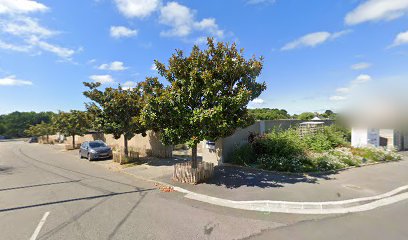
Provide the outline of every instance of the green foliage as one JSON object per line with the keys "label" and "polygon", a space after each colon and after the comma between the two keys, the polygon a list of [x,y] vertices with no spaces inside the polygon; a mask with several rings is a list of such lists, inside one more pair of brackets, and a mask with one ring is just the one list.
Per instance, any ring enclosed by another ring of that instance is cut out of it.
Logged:
{"label": "green foliage", "polygon": [[29,136],[25,132],[30,126],[38,124],[42,122],[46,123],[50,123],[52,118],[55,114],[51,112],[42,112],[38,113],[34,112],[14,112],[9,114],[4,115],[0,115],[0,134],[10,138],[25,137]]}
{"label": "green foliage", "polygon": [[42,122],[41,123],[31,126],[27,129],[26,128],[25,133],[29,136],[37,136],[35,137],[44,136],[48,136],[56,133],[56,130],[54,125],[50,123],[46,123]]}
{"label": "green foliage", "polygon": [[332,144],[329,140],[328,136],[322,131],[315,134],[309,134],[304,136],[302,140],[306,147],[309,151],[322,152],[332,149]]}
{"label": "green foliage", "polygon": [[307,172],[311,169],[313,169],[312,164],[312,162],[305,156],[286,156],[288,157],[280,156],[267,155],[263,155],[258,158],[258,162],[261,168],[267,170],[275,171],[290,172],[296,172],[294,173],[303,172]]}
{"label": "green foliage", "polygon": [[271,120],[286,119],[290,119],[291,117],[286,110],[282,109],[275,109],[264,108],[260,109],[249,109],[249,114],[254,117],[255,120]]}
{"label": "green foliage", "polygon": [[297,119],[300,120],[306,121],[311,120],[315,117],[315,113],[309,112],[304,112],[297,116]]}
{"label": "green foliage", "polygon": [[401,160],[402,156],[398,154],[397,154],[395,150],[389,150],[378,148],[369,147],[365,148],[356,148],[352,149],[353,154],[357,156],[359,156],[367,160],[374,162],[375,162],[396,161]]}
{"label": "green foliage", "polygon": [[74,110],[69,111],[71,112],[60,112],[53,117],[53,123],[56,130],[57,131],[66,136],[72,136],[73,140],[72,144],[75,149],[75,136],[77,135],[81,136],[85,134],[89,130],[90,126],[90,120],[91,116],[86,112]]}
{"label": "green foliage", "polygon": [[146,137],[147,128],[142,119],[142,112],[145,107],[147,101],[146,96],[154,87],[162,88],[162,87],[157,78],[148,78],[145,82],[139,83],[136,87],[129,89],[124,89],[120,86],[117,88],[107,88],[102,91],[98,89],[101,85],[100,83],[84,83],[85,86],[89,87],[89,91],[84,92],[84,95],[93,101],[93,102],[86,104],[88,110],[94,117],[93,127],[98,130],[105,132],[103,133],[113,134],[114,138],[119,139],[123,134],[125,141],[125,154],[128,155],[127,141],[139,133]]}
{"label": "green foliage", "polygon": [[322,115],[321,113],[321,117],[328,119],[335,120],[336,120],[337,116],[337,114],[330,110],[326,110]]}
{"label": "green foliage", "polygon": [[265,155],[277,157],[295,157],[300,156],[305,154],[305,146],[303,142],[296,129],[283,130],[275,129],[269,133],[263,136],[261,136],[255,139],[252,144],[253,150],[258,156]]}
{"label": "green foliage", "polygon": [[254,57],[248,60],[244,58],[243,50],[238,50],[235,44],[230,45],[222,42],[215,43],[213,39],[208,38],[207,49],[201,50],[198,46],[194,46],[189,56],[185,56],[183,51],[179,50],[170,58],[167,66],[157,61],[155,63],[160,75],[168,81],[169,85],[161,91],[156,91],[155,96],[149,100],[144,116],[146,124],[153,124],[152,128],[160,131],[162,141],[166,144],[175,144],[186,143],[193,148],[193,161],[196,144],[205,139],[214,141],[220,138],[231,135],[238,128],[245,127],[251,124],[253,120],[248,113],[247,107],[248,103],[258,97],[266,87],[265,83],[260,83],[256,81],[261,72],[263,65],[263,61]]}
{"label": "green foliage", "polygon": [[251,165],[256,163],[256,156],[250,144],[245,144],[241,146],[236,148],[232,154],[229,160],[231,163],[239,165],[247,165],[245,166]]}
{"label": "green foliage", "polygon": [[248,144],[236,149],[230,160],[232,163],[242,165],[256,165],[262,169],[289,172],[307,172],[326,171],[342,169],[350,166],[357,167],[368,162],[373,162],[396,161],[401,159],[401,155],[397,154],[396,152],[379,148],[368,148],[354,149],[350,148],[348,143],[345,138],[348,131],[341,126],[333,125],[328,127],[324,127],[321,131],[315,134],[311,134],[301,137],[296,129],[283,130],[275,129],[271,132],[265,135],[256,137]]}

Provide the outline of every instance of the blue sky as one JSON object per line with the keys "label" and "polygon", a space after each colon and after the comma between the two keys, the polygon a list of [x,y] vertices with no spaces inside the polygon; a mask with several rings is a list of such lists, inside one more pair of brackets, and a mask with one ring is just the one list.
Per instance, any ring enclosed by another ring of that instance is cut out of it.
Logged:
{"label": "blue sky", "polygon": [[176,49],[189,50],[195,44],[202,44],[205,37],[210,36],[220,41],[235,42],[244,49],[248,57],[254,54],[265,58],[265,65],[260,80],[267,83],[268,88],[250,107],[284,108],[293,113],[341,108],[352,96],[356,89],[364,89],[373,84],[397,79],[408,82],[408,9],[408,0],[311,0],[307,1],[291,0],[189,0],[168,1],[162,0],[83,0],[79,1],[27,0],[0,0],[0,114],[16,111],[33,111],[84,109],[83,81],[101,81],[106,86],[114,86],[120,83],[130,87],[147,76],[157,76],[152,66],[154,59],[165,62]]}

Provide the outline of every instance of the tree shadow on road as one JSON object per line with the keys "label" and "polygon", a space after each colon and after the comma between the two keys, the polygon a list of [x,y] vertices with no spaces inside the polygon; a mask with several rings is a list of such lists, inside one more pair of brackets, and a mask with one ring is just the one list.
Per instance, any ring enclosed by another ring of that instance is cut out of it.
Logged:
{"label": "tree shadow on road", "polygon": [[206,184],[221,186],[232,189],[237,188],[244,186],[248,187],[271,188],[275,188],[284,187],[285,184],[308,183],[313,184],[317,184],[319,179],[323,179],[328,180],[333,179],[327,174],[318,174],[312,175],[298,174],[286,173],[270,172],[254,169],[245,168],[232,166],[219,166],[215,167],[214,174],[213,178],[207,180]]}
{"label": "tree shadow on road", "polygon": [[12,173],[14,168],[13,167],[5,166],[0,166],[0,175],[7,175]]}

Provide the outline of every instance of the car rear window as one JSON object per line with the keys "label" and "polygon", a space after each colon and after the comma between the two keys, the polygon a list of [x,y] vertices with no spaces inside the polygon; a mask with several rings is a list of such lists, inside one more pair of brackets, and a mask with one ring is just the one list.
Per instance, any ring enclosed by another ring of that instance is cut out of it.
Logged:
{"label": "car rear window", "polygon": [[106,144],[102,142],[90,142],[89,145],[91,148],[104,147],[106,146]]}

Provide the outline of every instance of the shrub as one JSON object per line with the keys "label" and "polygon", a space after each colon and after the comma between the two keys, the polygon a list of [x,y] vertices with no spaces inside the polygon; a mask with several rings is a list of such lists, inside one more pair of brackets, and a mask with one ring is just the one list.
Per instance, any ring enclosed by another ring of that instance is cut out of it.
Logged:
{"label": "shrub", "polygon": [[335,157],[330,155],[322,155],[321,157],[314,159],[315,170],[318,171],[328,171],[341,169],[346,167],[348,166],[344,163],[340,161]]}
{"label": "shrub", "polygon": [[381,148],[368,147],[366,148],[354,148],[351,150],[354,155],[359,156],[373,162],[396,161],[401,160],[402,156],[398,154],[395,150],[388,150]]}
{"label": "shrub", "polygon": [[306,148],[310,151],[319,152],[323,152],[332,149],[332,144],[329,140],[327,136],[324,132],[319,132],[315,134],[308,134],[304,136],[302,140],[306,146]]}
{"label": "shrub", "polygon": [[303,156],[299,156],[295,157],[295,156],[290,157],[276,156],[267,155],[263,155],[258,158],[258,162],[261,168],[267,170],[279,171],[288,172],[304,172],[309,171],[310,168],[311,170],[312,163],[307,157]]}
{"label": "shrub", "polygon": [[255,138],[252,144],[252,148],[255,153],[259,156],[267,155],[277,157],[286,157],[291,158],[300,156],[305,154],[305,146],[300,137],[298,133],[295,129],[291,129],[284,131],[276,129],[265,135]]}
{"label": "shrub", "polygon": [[241,165],[250,165],[256,163],[256,156],[252,149],[252,146],[249,144],[244,144],[244,145],[237,147],[232,154],[229,160],[230,163]]}
{"label": "shrub", "polygon": [[345,137],[345,133],[340,130],[338,126],[334,125],[322,128],[324,129],[314,134],[310,134],[306,135],[302,139],[306,146],[309,151],[323,152],[342,146],[347,146],[348,144]]}

